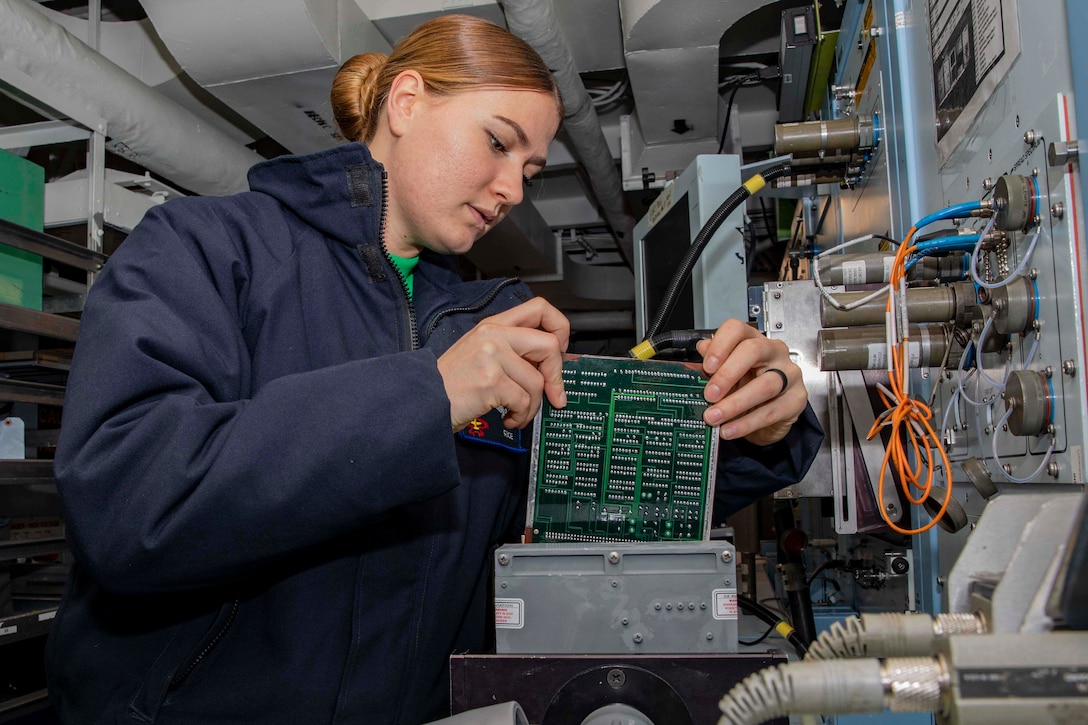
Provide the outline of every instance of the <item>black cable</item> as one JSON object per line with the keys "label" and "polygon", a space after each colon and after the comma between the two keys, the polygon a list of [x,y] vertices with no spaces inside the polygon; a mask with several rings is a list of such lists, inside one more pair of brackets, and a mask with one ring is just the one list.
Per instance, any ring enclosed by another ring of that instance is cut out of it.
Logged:
{"label": "black cable", "polygon": [[814,641],[817,635],[812,607],[809,585],[806,579],[803,551],[808,542],[808,537],[797,525],[792,503],[785,501],[776,501],[773,510],[778,542],[777,560],[787,598],[788,611],[799,638],[806,645]]}
{"label": "black cable", "polygon": [[723,127],[721,140],[717,154],[721,154],[723,152],[729,126],[734,99],[738,90],[748,81],[752,79],[751,75],[737,82],[737,83],[731,92],[727,103],[727,107],[725,113],[725,119]]}
{"label": "black cable", "polygon": [[744,646],[754,646],[759,644],[765,640],[775,631],[776,627],[775,625],[770,625],[766,631],[761,636],[754,640],[738,640],[738,644]]}
{"label": "black cable", "polygon": [[744,611],[757,617],[779,632],[794,648],[799,658],[803,659],[807,653],[807,646],[801,639],[790,623],[781,618],[765,606],[745,595],[738,594],[738,606]]}
{"label": "black cable", "polygon": [[765,229],[766,229],[768,238],[772,244],[776,244],[778,241],[777,229],[772,229],[771,224],[764,199],[760,196],[759,202],[762,213]]}
{"label": "black cable", "polygon": [[764,184],[789,173],[792,169],[787,162],[773,166],[751,178],[729,196],[713,213],[697,234],[677,269],[664,294],[660,307],[646,331],[646,340],[660,332],[673,311],[681,290],[688,280],[697,261],[714,234],[729,215],[753,193],[749,189],[755,179],[755,188],[757,192]]}
{"label": "black cable", "polygon": [[845,568],[846,564],[845,560],[839,559],[833,559],[824,562],[815,568],[815,569],[806,581],[806,584],[810,584],[824,571],[828,569],[841,569]]}
{"label": "black cable", "polygon": [[697,343],[702,340],[709,339],[713,336],[714,330],[674,330],[657,334],[650,338],[650,343],[657,354],[667,350],[695,351]]}

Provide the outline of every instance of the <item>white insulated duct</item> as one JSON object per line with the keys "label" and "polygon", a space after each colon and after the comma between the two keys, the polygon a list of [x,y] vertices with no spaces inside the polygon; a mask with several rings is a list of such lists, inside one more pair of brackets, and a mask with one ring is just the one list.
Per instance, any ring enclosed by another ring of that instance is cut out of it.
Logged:
{"label": "white insulated duct", "polygon": [[263,0],[259,3],[216,0],[142,0],[141,4],[160,37],[178,63],[199,84],[293,153],[305,154],[329,148],[343,141],[335,126],[329,96],[336,70],[352,55],[365,52],[389,53],[391,47],[354,0]]}
{"label": "white insulated duct", "polygon": [[[647,145],[691,142],[717,138],[720,131],[718,93],[720,40],[727,30],[744,17],[775,0],[751,0],[747,2],[724,2],[720,0],[619,0],[625,57],[643,139]],[[684,121],[689,130],[678,134],[676,121]]]}
{"label": "white insulated duct", "polygon": [[504,0],[504,8],[509,29],[528,43],[538,52],[556,77],[565,107],[564,128],[574,147],[574,153],[586,169],[594,195],[602,207],[606,220],[619,237],[619,246],[629,266],[633,259],[633,244],[631,234],[636,222],[627,210],[619,173],[600,126],[599,119],[575,66],[572,54],[561,31],[550,0]]}
{"label": "white insulated duct", "polygon": [[26,0],[0,0],[0,61],[19,70],[55,91],[64,94],[107,121],[108,150],[133,161],[179,186],[203,195],[224,195],[247,190],[247,169],[263,159],[176,103],[158,94],[51,20],[33,3]]}

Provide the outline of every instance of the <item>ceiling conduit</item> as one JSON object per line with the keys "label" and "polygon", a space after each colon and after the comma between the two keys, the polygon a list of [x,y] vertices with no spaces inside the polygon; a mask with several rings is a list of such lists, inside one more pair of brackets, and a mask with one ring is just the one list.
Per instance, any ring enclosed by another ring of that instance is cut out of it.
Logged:
{"label": "ceiling conduit", "polygon": [[306,154],[330,148],[342,142],[331,112],[330,91],[335,74],[343,62],[359,52],[389,53],[391,47],[354,0],[263,0],[259,2],[225,2],[218,0],[141,0],[142,6],[171,55],[197,83],[293,153]]}
{"label": "ceiling conduit", "polygon": [[223,195],[248,190],[246,175],[250,166],[262,160],[260,156],[202,120],[183,107],[159,94],[72,35],[28,0],[0,0],[0,61],[19,70],[49,88],[66,95],[107,121],[109,150],[190,191],[205,195]]}
{"label": "ceiling conduit", "polygon": [[627,210],[619,173],[600,126],[599,119],[575,66],[572,54],[561,31],[550,0],[503,0],[508,28],[528,43],[539,53],[556,78],[565,108],[564,127],[573,145],[575,155],[586,169],[593,193],[602,208],[606,221],[617,235],[621,252],[630,268],[633,257],[633,244],[631,234],[636,221]]}

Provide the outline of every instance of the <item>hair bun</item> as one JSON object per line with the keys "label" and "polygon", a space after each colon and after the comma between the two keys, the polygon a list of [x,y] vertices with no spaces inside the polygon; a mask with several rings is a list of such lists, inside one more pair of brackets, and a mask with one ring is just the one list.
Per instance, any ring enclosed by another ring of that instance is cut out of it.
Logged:
{"label": "hair bun", "polygon": [[373,101],[377,80],[388,56],[382,53],[364,53],[353,56],[342,65],[337,73],[332,86],[331,99],[334,119],[342,135],[351,142],[363,139],[372,122],[373,108]]}

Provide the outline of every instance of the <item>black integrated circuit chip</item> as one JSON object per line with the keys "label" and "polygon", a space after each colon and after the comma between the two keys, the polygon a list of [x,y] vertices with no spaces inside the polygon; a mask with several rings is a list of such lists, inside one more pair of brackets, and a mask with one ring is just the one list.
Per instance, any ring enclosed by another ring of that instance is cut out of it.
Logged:
{"label": "black integrated circuit chip", "polygon": [[709,537],[709,520],[718,447],[717,429],[703,422],[705,378],[701,371],[685,363],[590,356],[568,356],[562,370],[568,405],[556,410],[545,400],[537,416],[534,431],[526,542],[572,542],[702,540]]}

